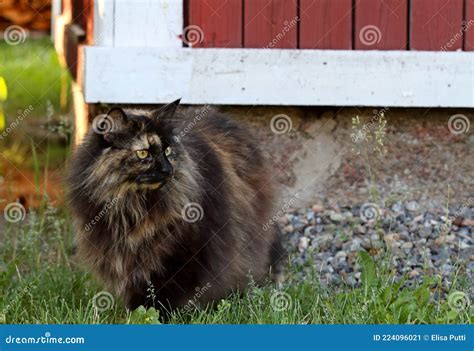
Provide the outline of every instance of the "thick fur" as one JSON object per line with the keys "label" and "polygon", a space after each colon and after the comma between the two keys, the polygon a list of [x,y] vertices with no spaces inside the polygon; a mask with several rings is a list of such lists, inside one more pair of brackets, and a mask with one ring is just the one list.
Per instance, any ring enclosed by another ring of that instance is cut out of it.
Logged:
{"label": "thick fur", "polygon": [[[182,307],[188,303],[205,303],[225,297],[234,290],[244,291],[251,279],[258,282],[267,277],[272,263],[280,258],[282,252],[275,227],[264,231],[263,226],[272,216],[273,189],[270,175],[253,136],[249,132],[226,116],[210,111],[200,117],[175,111],[178,101],[158,111],[129,110],[109,112],[108,117],[114,122],[113,130],[99,134],[92,127],[71,160],[68,182],[69,200],[76,226],[78,255],[92,271],[132,309],[140,305],[156,307],[168,311]],[[152,149],[162,156],[166,145],[174,150],[168,159],[173,166],[173,177],[161,187],[138,185],[134,179],[142,170],[142,164],[137,160],[133,150],[137,148]],[[202,209],[202,218],[195,222],[183,219],[183,210],[190,203],[198,204]]]}

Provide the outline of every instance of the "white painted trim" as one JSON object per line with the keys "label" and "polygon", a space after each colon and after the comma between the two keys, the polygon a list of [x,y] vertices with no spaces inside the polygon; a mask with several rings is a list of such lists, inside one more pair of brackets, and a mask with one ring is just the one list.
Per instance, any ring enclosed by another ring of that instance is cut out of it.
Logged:
{"label": "white painted trim", "polygon": [[180,37],[183,27],[183,0],[96,0],[94,3],[94,46],[123,47],[152,47],[181,48],[183,45]]}
{"label": "white painted trim", "polygon": [[178,48],[183,46],[179,35],[181,34],[183,26],[183,0],[115,0],[115,10],[114,21],[115,25],[114,42],[114,47],[168,47]]}
{"label": "white painted trim", "polygon": [[94,3],[93,29],[94,45],[99,46],[113,46],[114,42],[114,14],[115,0],[95,0]]}
{"label": "white painted trim", "polygon": [[85,98],[87,103],[165,103],[182,96],[182,103],[198,104],[297,105],[440,107],[474,107],[474,53],[462,52],[365,51],[295,50],[267,49],[203,49],[117,48],[86,47],[85,66]]}

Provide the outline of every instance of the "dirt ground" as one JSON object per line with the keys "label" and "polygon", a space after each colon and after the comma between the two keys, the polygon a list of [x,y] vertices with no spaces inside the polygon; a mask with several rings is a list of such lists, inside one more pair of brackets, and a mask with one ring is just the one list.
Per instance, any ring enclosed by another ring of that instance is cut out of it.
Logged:
{"label": "dirt ground", "polygon": [[[469,126],[474,118],[474,111],[467,109],[332,108],[248,107],[220,107],[222,111],[228,112],[251,127],[259,139],[266,156],[270,161],[282,193],[281,202],[297,207],[319,204],[337,208],[374,201],[383,206],[399,201],[405,203],[415,200],[420,209],[446,211],[447,206],[467,204],[472,206],[474,194],[474,126]],[[275,124],[278,118],[285,119],[283,129],[275,131]],[[450,120],[451,116],[460,116],[462,125]],[[297,201],[292,201],[297,193]]]}

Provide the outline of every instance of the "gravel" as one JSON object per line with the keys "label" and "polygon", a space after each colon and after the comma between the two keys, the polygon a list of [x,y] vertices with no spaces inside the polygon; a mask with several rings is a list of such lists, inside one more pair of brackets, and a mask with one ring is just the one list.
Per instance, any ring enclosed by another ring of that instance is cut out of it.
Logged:
{"label": "gravel", "polygon": [[302,268],[298,273],[301,279],[315,268],[322,284],[338,284],[345,283],[355,287],[360,284],[360,268],[357,258],[357,251],[364,250],[377,259],[389,256],[394,268],[393,272],[396,279],[406,274],[408,281],[421,280],[425,276],[437,275],[449,281],[451,275],[458,269],[467,273],[469,279],[473,279],[474,263],[474,245],[472,219],[474,215],[474,207],[462,208],[463,217],[459,216],[460,210],[455,208],[449,215],[442,213],[421,212],[419,204],[415,201],[404,203],[395,203],[387,209],[380,208],[373,203],[339,209],[328,209],[320,204],[290,212],[279,218],[284,234],[284,242],[290,255],[291,264]]}

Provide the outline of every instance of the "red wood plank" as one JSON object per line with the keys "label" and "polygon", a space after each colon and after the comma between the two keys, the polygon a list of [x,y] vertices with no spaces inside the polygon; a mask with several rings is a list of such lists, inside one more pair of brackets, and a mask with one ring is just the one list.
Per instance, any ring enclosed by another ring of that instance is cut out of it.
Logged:
{"label": "red wood plank", "polygon": [[297,48],[297,32],[298,28],[297,5],[297,0],[244,0],[244,47],[249,48]]}
{"label": "red wood plank", "polygon": [[[411,50],[442,51],[454,51],[462,48],[463,41],[462,36],[463,6],[463,0],[412,0],[412,16],[411,21],[412,25],[411,38]],[[461,38],[458,37],[461,32]]]}
{"label": "red wood plank", "polygon": [[242,47],[242,0],[188,0],[187,6],[188,14],[187,25],[183,32],[183,41],[193,47],[220,47],[237,48]]}
{"label": "red wood plank", "polygon": [[346,49],[350,50],[352,47],[352,0],[300,0],[300,30],[299,47],[303,49]]}
{"label": "red wood plank", "polygon": [[474,0],[467,0],[466,5],[465,27],[464,50],[467,51],[474,51]]}
{"label": "red wood plank", "polygon": [[364,50],[406,50],[408,47],[408,0],[357,0],[355,11],[355,49]]}

